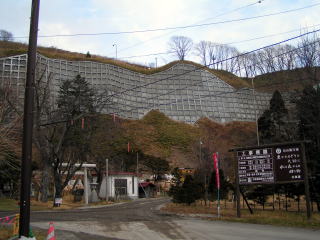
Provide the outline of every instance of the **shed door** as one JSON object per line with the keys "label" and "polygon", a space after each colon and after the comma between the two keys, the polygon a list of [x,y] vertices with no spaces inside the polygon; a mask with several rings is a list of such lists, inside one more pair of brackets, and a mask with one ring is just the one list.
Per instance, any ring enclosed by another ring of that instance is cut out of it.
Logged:
{"label": "shed door", "polygon": [[115,194],[119,196],[120,194],[120,196],[127,195],[127,179],[115,179]]}

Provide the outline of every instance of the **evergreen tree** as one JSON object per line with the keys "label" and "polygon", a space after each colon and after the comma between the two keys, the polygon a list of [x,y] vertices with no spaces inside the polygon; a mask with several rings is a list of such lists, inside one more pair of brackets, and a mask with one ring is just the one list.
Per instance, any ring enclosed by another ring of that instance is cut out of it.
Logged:
{"label": "evergreen tree", "polygon": [[195,181],[191,175],[186,175],[184,183],[180,186],[172,186],[169,192],[169,195],[173,197],[173,202],[180,203],[185,203],[189,205],[202,197],[202,189],[200,184]]}
{"label": "evergreen tree", "polygon": [[88,113],[93,113],[95,109],[94,108],[94,93],[85,79],[78,74],[73,80],[66,80],[60,88],[58,99],[58,104],[59,112],[67,119],[74,119]]}
{"label": "evergreen tree", "polygon": [[258,126],[259,136],[262,143],[266,143],[281,142],[289,140],[292,136],[290,134],[287,123],[288,121],[288,111],[286,108],[280,92],[276,90],[273,95],[270,101],[270,107],[262,115],[258,120]]}
{"label": "evergreen tree", "polygon": [[[220,199],[226,199],[229,191],[231,189],[230,184],[226,179],[225,180],[224,174],[222,169],[219,169],[220,185]],[[214,171],[211,176],[209,184],[209,193],[211,194],[212,198],[212,199],[216,199],[217,197],[216,177],[216,172]]]}
{"label": "evergreen tree", "polygon": [[[55,135],[51,140],[51,144],[53,147],[53,168],[55,187],[55,197],[58,198],[62,197],[62,191],[77,170],[81,169],[81,164],[86,161],[88,153],[90,152],[90,143],[93,127],[92,118],[88,117],[88,114],[92,114],[95,112],[94,105],[94,93],[85,79],[78,75],[74,79],[65,81],[60,88],[58,99],[58,113],[65,121],[64,125],[55,127]],[[80,167],[74,167],[74,163],[80,163]],[[67,163],[67,166],[62,166],[63,161]]]}
{"label": "evergreen tree", "polygon": [[317,204],[318,211],[320,211],[320,195],[319,191],[320,187],[320,87],[307,86],[304,90],[300,98],[295,101],[297,109],[297,115],[300,122],[299,125],[299,132],[302,139],[308,140],[311,142],[306,144],[306,150],[308,162],[308,166],[310,177],[311,197]]}
{"label": "evergreen tree", "polygon": [[249,189],[246,194],[247,198],[250,199],[263,206],[263,211],[265,207],[265,204],[267,201],[268,196],[272,194],[273,192],[272,186],[268,185],[258,185],[253,188],[249,188]]}

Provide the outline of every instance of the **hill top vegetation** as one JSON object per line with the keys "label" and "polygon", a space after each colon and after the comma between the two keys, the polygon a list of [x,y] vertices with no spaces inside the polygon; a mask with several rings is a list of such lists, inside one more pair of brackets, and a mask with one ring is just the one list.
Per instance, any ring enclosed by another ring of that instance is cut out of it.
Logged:
{"label": "hill top vegetation", "polygon": [[[167,70],[176,64],[181,63],[189,64],[193,65],[197,68],[206,70],[214,74],[229,84],[235,87],[235,88],[250,87],[250,86],[247,82],[233,74],[224,70],[212,69],[191,61],[182,60],[180,61],[174,61],[161,67],[157,68],[152,68],[123,61],[91,54],[88,58],[86,54],[72,52],[68,51],[59,49],[54,47],[44,47],[38,46],[38,52],[43,55],[50,58],[63,59],[73,61],[90,61],[102,63],[109,64],[117,66],[133,71],[144,74],[152,74]],[[6,41],[0,41],[0,57],[5,57],[23,54],[27,53],[28,45],[22,43]]]}

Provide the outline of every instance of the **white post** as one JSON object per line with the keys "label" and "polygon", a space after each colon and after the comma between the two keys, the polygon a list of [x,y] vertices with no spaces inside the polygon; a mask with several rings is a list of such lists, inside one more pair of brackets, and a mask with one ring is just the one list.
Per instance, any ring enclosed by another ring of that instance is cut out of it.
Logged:
{"label": "white post", "polygon": [[108,192],[109,188],[108,183],[109,185],[108,177],[109,179],[108,168],[108,159],[106,159],[106,201],[108,204],[109,197],[109,193]]}
{"label": "white post", "polygon": [[87,169],[88,168],[84,167],[84,192],[85,204],[88,204],[88,180],[87,173]]}

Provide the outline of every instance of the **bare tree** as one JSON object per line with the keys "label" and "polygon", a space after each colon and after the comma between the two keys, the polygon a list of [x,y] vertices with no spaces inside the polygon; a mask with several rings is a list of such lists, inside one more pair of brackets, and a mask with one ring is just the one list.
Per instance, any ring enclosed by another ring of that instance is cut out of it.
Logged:
{"label": "bare tree", "polygon": [[20,147],[19,143],[21,139],[20,140],[21,122],[21,117],[16,110],[12,103],[16,101],[12,93],[12,89],[8,86],[1,86],[0,89],[0,167],[6,161],[12,160],[13,155],[20,155]]}
{"label": "bare tree", "polygon": [[298,66],[301,67],[312,67],[316,65],[319,61],[319,55],[320,45],[316,34],[313,34],[315,35],[305,37],[301,39],[301,40],[298,44],[297,58]]}
{"label": "bare tree", "polygon": [[209,64],[211,60],[210,58],[209,51],[211,43],[212,42],[206,41],[200,41],[195,47],[196,55],[200,57],[201,61],[201,62],[203,65],[207,65],[208,62]]}
{"label": "bare tree", "polygon": [[185,60],[185,58],[190,52],[192,48],[193,44],[193,42],[190,38],[182,36],[173,36],[168,43],[170,53],[171,52],[173,52],[176,57],[178,57],[179,60]]}
{"label": "bare tree", "polygon": [[276,54],[277,54],[275,58],[276,69],[277,71],[290,70],[294,69],[296,67],[295,60],[296,56],[295,47],[287,44],[285,45],[281,45],[277,47],[276,48]]}
{"label": "bare tree", "polygon": [[237,74],[240,76],[251,77],[255,75],[256,73],[256,63],[255,54],[253,53],[251,54],[240,55],[236,58],[237,64]]}
{"label": "bare tree", "polygon": [[237,68],[237,61],[236,56],[239,55],[239,51],[234,47],[232,47],[227,45],[223,45],[224,56],[226,60],[225,62],[224,60],[224,70],[228,71],[232,73],[235,73]]}
{"label": "bare tree", "polygon": [[0,40],[3,41],[13,41],[13,35],[12,33],[5,30],[0,30]]}

